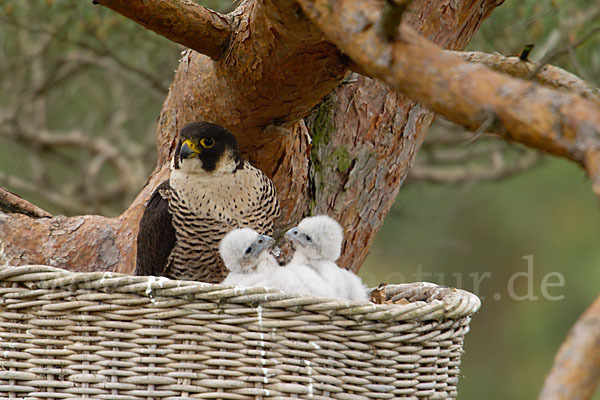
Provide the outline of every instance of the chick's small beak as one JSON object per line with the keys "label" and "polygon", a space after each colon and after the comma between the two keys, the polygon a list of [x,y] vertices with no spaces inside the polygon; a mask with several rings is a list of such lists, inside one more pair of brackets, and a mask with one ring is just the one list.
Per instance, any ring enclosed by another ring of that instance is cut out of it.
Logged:
{"label": "chick's small beak", "polygon": [[297,228],[290,228],[285,234],[286,237],[290,238],[297,237],[298,233],[298,232]]}
{"label": "chick's small beak", "polygon": [[193,150],[194,144],[189,140],[184,141],[181,146],[179,155],[181,160],[188,158],[192,158],[197,156],[198,152]]}
{"label": "chick's small beak", "polygon": [[285,233],[285,237],[293,243],[304,246],[305,244],[301,238],[300,236],[297,228],[293,228],[289,230]]}
{"label": "chick's small beak", "polygon": [[275,243],[275,240],[272,238],[268,236],[264,235],[259,235],[259,240],[262,240],[262,243],[260,243],[260,250],[267,248],[266,249],[272,248]]}

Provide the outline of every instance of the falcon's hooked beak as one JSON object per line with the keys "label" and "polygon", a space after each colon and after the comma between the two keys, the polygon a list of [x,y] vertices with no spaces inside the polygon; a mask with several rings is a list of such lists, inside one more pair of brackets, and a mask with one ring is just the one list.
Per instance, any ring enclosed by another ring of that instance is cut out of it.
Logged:
{"label": "falcon's hooked beak", "polygon": [[181,161],[187,158],[195,158],[200,152],[197,146],[192,142],[188,139],[183,142],[181,146],[179,154],[180,160]]}

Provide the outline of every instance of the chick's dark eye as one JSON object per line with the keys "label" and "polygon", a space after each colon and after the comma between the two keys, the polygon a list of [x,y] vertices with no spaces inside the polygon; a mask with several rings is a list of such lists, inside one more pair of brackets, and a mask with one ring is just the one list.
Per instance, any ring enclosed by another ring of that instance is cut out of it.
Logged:
{"label": "chick's dark eye", "polygon": [[252,248],[250,247],[248,247],[245,252],[245,254],[250,254],[252,250]]}
{"label": "chick's dark eye", "polygon": [[306,235],[306,240],[310,242],[312,241],[312,238],[310,236]]}

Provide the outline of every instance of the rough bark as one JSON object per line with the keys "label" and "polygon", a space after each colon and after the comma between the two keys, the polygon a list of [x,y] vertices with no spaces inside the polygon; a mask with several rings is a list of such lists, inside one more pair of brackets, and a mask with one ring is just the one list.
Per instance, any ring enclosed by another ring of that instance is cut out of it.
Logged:
{"label": "rough bark", "polygon": [[0,243],[0,259],[2,263],[7,262],[12,265],[29,264],[42,264],[84,272],[101,271],[132,272],[131,246],[135,238],[134,232],[119,218],[112,219],[99,216],[84,216],[68,218],[61,216],[50,218],[33,218],[20,214],[0,214],[0,223],[3,239]]}
{"label": "rough bark", "polygon": [[202,119],[227,127],[236,134],[242,150],[251,162],[266,170],[279,158],[281,143],[288,141],[288,133],[279,127],[291,128],[294,123],[309,113],[312,108],[340,82],[346,71],[341,55],[335,46],[323,41],[322,34],[304,16],[294,2],[288,1],[249,1],[241,4],[232,15],[232,34],[229,46],[223,59],[214,61],[194,51],[189,51],[182,58],[169,94],[165,102],[161,113],[157,135],[159,152],[159,165],[164,164],[170,157],[178,130],[187,122]]}
{"label": "rough bark", "polygon": [[600,296],[578,320],[569,333],[567,338],[557,353],[552,369],[546,379],[538,400],[586,400],[592,398],[600,376]]}
{"label": "rough bark", "polygon": [[[293,1],[267,2],[244,2],[230,15],[231,33],[229,44],[222,57],[216,61],[190,50],[182,58],[169,94],[164,104],[157,130],[158,164],[148,182],[132,204],[120,217],[113,219],[94,216],[34,220],[21,215],[3,215],[0,219],[0,244],[7,244],[0,261],[16,264],[45,263],[77,270],[112,270],[131,272],[135,256],[134,240],[144,203],[152,191],[166,176],[178,129],[187,122],[203,119],[222,124],[235,132],[245,155],[272,177],[278,189],[284,212],[279,226],[288,226],[307,214],[325,212],[343,221],[348,238],[343,264],[357,270],[394,199],[433,115],[374,80],[362,78],[357,83],[341,85],[305,122],[300,119],[311,113],[316,104],[339,84],[346,72],[345,60],[337,48],[324,40],[321,32],[307,19]],[[462,48],[497,4],[492,1],[454,2],[441,1],[416,1],[405,18],[417,29],[447,48]],[[308,133],[315,137],[310,145]],[[50,241],[52,246],[38,246]]]}
{"label": "rough bark", "polygon": [[311,154],[311,193],[310,214],[329,214],[344,222],[346,240],[338,264],[357,272],[365,258],[385,216],[391,207],[433,117],[432,113],[410,100],[398,95],[383,84],[369,78],[361,77],[356,83],[336,89],[320,106],[316,115],[309,120],[313,140]]}

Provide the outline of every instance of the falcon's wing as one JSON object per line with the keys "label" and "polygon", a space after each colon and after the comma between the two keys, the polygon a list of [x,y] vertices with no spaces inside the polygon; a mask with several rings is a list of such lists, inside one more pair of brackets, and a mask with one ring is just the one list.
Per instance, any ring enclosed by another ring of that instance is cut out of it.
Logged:
{"label": "falcon's wing", "polygon": [[165,180],[156,189],[148,202],[143,215],[140,221],[139,230],[137,238],[137,252],[136,267],[133,275],[149,276],[148,275],[160,276],[164,275],[167,262],[176,240],[175,230],[172,224],[172,216],[168,209],[168,202],[161,193],[170,190],[169,180]]}

